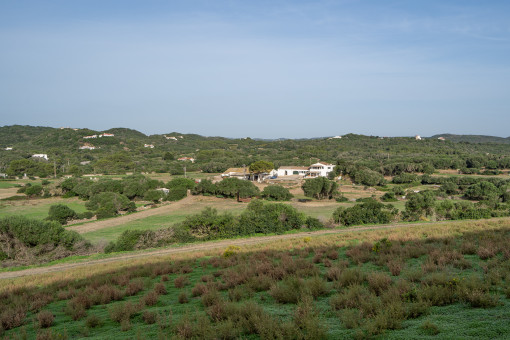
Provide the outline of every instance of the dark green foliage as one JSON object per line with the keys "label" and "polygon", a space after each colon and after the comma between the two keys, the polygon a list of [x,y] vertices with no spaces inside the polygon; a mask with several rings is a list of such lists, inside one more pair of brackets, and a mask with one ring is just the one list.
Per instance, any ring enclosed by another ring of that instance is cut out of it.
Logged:
{"label": "dark green foliage", "polygon": [[449,195],[454,195],[458,193],[459,188],[457,184],[452,182],[448,182],[441,185],[440,190],[444,192]]}
{"label": "dark green foliage", "polygon": [[7,175],[12,176],[22,176],[25,174],[28,176],[32,176],[47,177],[53,173],[53,165],[43,161],[38,161],[30,159],[20,159],[18,160],[14,160],[10,162],[9,166],[6,170]]}
{"label": "dark green foliage", "polygon": [[277,203],[264,203],[258,199],[250,203],[245,211],[241,215],[239,221],[239,228],[243,234],[264,233],[282,233],[289,230],[301,228],[305,221],[304,215],[296,210],[295,208],[289,205]]}
{"label": "dark green foliage", "polygon": [[267,200],[282,201],[286,201],[290,200],[293,196],[289,191],[288,189],[283,187],[284,186],[276,185],[269,185],[264,188],[264,189],[261,194],[261,197],[267,199]]}
{"label": "dark green foliage", "polygon": [[346,226],[364,224],[375,224],[388,223],[395,219],[399,211],[392,207],[393,206],[380,203],[373,199],[369,199],[362,203],[350,208],[339,207],[333,214],[333,218],[335,222]]}
{"label": "dark green foliage", "polygon": [[157,203],[163,198],[163,194],[162,191],[154,190],[148,190],[144,195],[144,199],[148,201],[152,201],[153,203]]}
{"label": "dark green foliage", "polygon": [[215,195],[217,192],[217,187],[211,180],[207,179],[203,179],[196,185],[194,191],[193,189],[193,194],[211,195]]}
{"label": "dark green foliage", "polygon": [[267,173],[274,169],[274,165],[272,162],[260,160],[250,164],[249,169],[251,173]]}
{"label": "dark green foliage", "polygon": [[402,174],[394,176],[392,180],[392,183],[398,184],[402,184],[415,182],[418,181],[418,175],[409,173],[402,173]]}
{"label": "dark green foliage", "polygon": [[356,170],[349,173],[349,177],[350,176],[354,183],[363,185],[370,186],[384,185],[386,182],[382,174],[367,168],[361,168],[363,169]]}
{"label": "dark green foliage", "polygon": [[43,188],[41,185],[37,184],[33,185],[32,185],[26,188],[24,192],[27,196],[32,197],[36,196],[40,196],[43,190]]}
{"label": "dark green foliage", "polygon": [[256,196],[260,194],[260,190],[250,181],[246,180],[241,180],[237,178],[224,178],[221,182],[217,183],[217,193],[222,195],[226,197],[236,198],[238,197],[243,198],[247,198]]}
{"label": "dark green foliage", "polygon": [[[486,207],[481,205],[477,205],[470,202],[463,201],[459,202],[454,202],[450,200],[444,200],[437,204],[436,209],[436,213],[440,219],[446,219],[451,220],[474,219],[488,218],[492,217],[492,209]],[[510,214],[510,212],[508,211],[505,213]]]}
{"label": "dark green foliage", "polygon": [[199,239],[209,239],[226,238],[240,235],[241,230],[238,226],[237,220],[231,214],[218,214],[217,210],[209,207],[207,207],[198,214],[194,215],[188,216],[185,221],[180,224],[179,228],[189,231],[190,234]]}
{"label": "dark green foliage", "polygon": [[[55,221],[42,221],[19,216],[11,216],[0,219],[0,233],[6,242],[0,245],[5,249],[1,249],[10,259],[15,259],[18,255],[23,255],[18,253],[19,249],[13,249],[12,245],[9,245],[10,242],[19,242],[25,246],[31,248],[44,245],[48,245],[50,250],[54,247],[62,246],[67,249],[72,250],[75,245],[79,242],[84,242],[83,238],[77,233],[73,231],[68,231],[63,228],[61,224]],[[4,248],[3,245],[9,246]]]}
{"label": "dark green foliage", "polygon": [[77,217],[77,216],[76,212],[67,206],[63,204],[59,204],[55,205],[51,205],[49,210],[47,220],[57,221],[63,225],[67,224],[68,221],[73,219]]}
{"label": "dark green foliage", "polygon": [[148,248],[153,246],[156,244],[155,235],[154,231],[146,230],[126,230],[119,236],[116,242],[111,242],[105,249],[105,253],[124,251],[129,251],[134,250],[138,248]]}
{"label": "dark green foliage", "polygon": [[465,194],[466,198],[473,200],[493,200],[497,199],[500,195],[500,190],[492,183],[485,181],[481,181],[483,182],[476,183],[472,185],[466,190]]}
{"label": "dark green foliage", "polygon": [[95,211],[102,217],[106,217],[113,216],[117,214],[121,211],[134,211],[136,208],[135,203],[130,201],[127,197],[121,194],[113,192],[104,192],[93,195],[90,199],[86,204],[86,207],[90,210]]}
{"label": "dark green foliage", "polygon": [[312,230],[316,229],[320,229],[324,227],[323,223],[318,219],[313,217],[310,217],[310,216],[306,218],[305,223],[305,224],[307,228]]}
{"label": "dark green foliage", "polygon": [[179,187],[174,187],[169,189],[169,193],[166,195],[165,199],[169,201],[177,201],[187,197],[187,195],[188,189],[184,186],[177,186]]}
{"label": "dark green foliage", "polygon": [[330,199],[334,197],[337,193],[338,184],[335,182],[324,177],[316,177],[318,178],[309,179],[305,180],[302,186],[305,196],[320,199]]}
{"label": "dark green foliage", "polygon": [[387,192],[382,196],[380,197],[381,201],[386,202],[393,202],[398,201],[394,192],[390,191],[388,192]]}
{"label": "dark green foliage", "polygon": [[407,194],[407,200],[405,206],[406,209],[404,218],[410,220],[417,220],[423,216],[429,216],[433,214],[436,200],[436,194],[431,191],[421,191],[423,192],[411,193]]}
{"label": "dark green foliage", "polygon": [[175,178],[168,182],[166,185],[167,188],[170,189],[178,187],[183,187],[187,189],[194,189],[194,188],[196,184],[194,180],[193,179],[185,178]]}

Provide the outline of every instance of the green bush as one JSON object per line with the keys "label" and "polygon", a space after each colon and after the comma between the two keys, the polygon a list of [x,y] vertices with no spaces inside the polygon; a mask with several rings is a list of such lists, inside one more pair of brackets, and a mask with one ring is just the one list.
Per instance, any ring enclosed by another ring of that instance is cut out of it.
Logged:
{"label": "green bush", "polygon": [[305,196],[320,199],[330,199],[334,197],[337,193],[338,184],[335,182],[328,179],[324,177],[316,177],[318,178],[309,179],[305,180],[302,186]]}
{"label": "green bush", "polygon": [[59,204],[55,205],[51,205],[49,211],[48,215],[47,220],[57,221],[63,225],[67,224],[68,221],[73,219],[77,217],[77,216],[76,212],[67,206],[63,204]]}
{"label": "green bush", "polygon": [[188,190],[186,187],[182,186],[178,187],[174,187],[169,189],[169,193],[166,195],[165,199],[168,201],[177,201],[187,197],[187,194]]}
{"label": "green bush", "polygon": [[116,242],[111,242],[105,249],[105,253],[124,251],[130,251],[135,250],[135,246],[140,243],[140,248],[146,248],[154,244],[155,236],[155,232],[148,230],[125,230],[119,237]]}
{"label": "green bush", "polygon": [[262,197],[268,200],[281,201],[286,201],[290,200],[293,196],[289,191],[288,189],[283,187],[284,186],[276,185],[270,185],[266,187],[265,187],[261,194]]}
{"label": "green bush", "polygon": [[144,200],[148,201],[152,201],[153,203],[157,203],[163,198],[163,194],[161,191],[152,189],[150,190],[148,190],[144,195]]}
{"label": "green bush", "polygon": [[43,189],[42,185],[37,184],[27,187],[24,193],[28,196],[32,197],[35,196],[40,196],[43,190]]}
{"label": "green bush", "polygon": [[217,187],[212,181],[207,179],[203,179],[196,185],[193,191],[193,194],[200,194],[207,195],[205,194],[211,195],[215,195],[217,191]]}
{"label": "green bush", "polygon": [[217,194],[220,194],[226,197],[235,198],[239,197],[242,198],[247,198],[256,196],[260,194],[260,190],[250,181],[246,180],[241,180],[237,178],[225,178],[217,184]]}
{"label": "green bush", "polygon": [[114,192],[104,192],[102,193],[96,194],[90,198],[90,200],[86,203],[86,207],[90,210],[95,211],[99,218],[109,217],[117,215],[121,211],[136,211],[136,205],[132,202],[125,196],[121,194]]}
{"label": "green bush", "polygon": [[265,203],[259,200],[255,200],[250,203],[245,211],[241,215],[239,219],[239,225],[240,233],[244,234],[244,235],[256,233],[283,233],[283,232],[295,229],[300,229],[305,221],[305,216],[290,205],[278,203]]}
{"label": "green bush", "polygon": [[40,245],[49,244],[56,246],[62,245],[71,250],[75,244],[83,239],[80,235],[75,232],[65,230],[60,223],[53,221],[42,221],[34,219],[30,219],[22,216],[11,216],[0,219],[0,234],[8,235],[16,239],[28,247],[35,247]]}
{"label": "green bush", "polygon": [[388,223],[395,219],[399,211],[392,206],[383,204],[373,199],[370,199],[362,203],[349,208],[339,207],[333,214],[333,218],[335,222],[346,226],[364,224],[375,224]]}

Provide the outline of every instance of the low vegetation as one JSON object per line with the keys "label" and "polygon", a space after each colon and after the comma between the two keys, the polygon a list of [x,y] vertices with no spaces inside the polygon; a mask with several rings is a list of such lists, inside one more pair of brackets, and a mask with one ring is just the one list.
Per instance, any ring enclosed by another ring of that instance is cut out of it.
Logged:
{"label": "low vegetation", "polygon": [[[313,240],[296,244],[289,250],[265,250],[246,252],[233,248],[221,255],[203,258],[161,261],[118,269],[80,279],[70,278],[37,288],[12,288],[0,296],[0,324],[4,337],[11,338],[24,333],[28,338],[42,337],[51,334],[51,338],[64,337],[99,336],[113,338],[138,336],[160,338],[235,338],[242,337],[320,339],[331,338],[415,338],[438,334],[445,338],[460,337],[492,338],[510,333],[509,323],[497,315],[508,315],[510,308],[507,285],[510,278],[510,256],[507,245],[510,240],[510,229],[503,224],[476,232],[457,226],[429,229],[434,236],[410,238],[411,230],[406,234],[385,232],[389,236],[373,241],[362,240],[354,245],[317,242]],[[473,326],[482,318],[491,324],[490,328]],[[468,317],[472,310],[480,317],[475,319]],[[450,319],[459,315],[454,325]]]}

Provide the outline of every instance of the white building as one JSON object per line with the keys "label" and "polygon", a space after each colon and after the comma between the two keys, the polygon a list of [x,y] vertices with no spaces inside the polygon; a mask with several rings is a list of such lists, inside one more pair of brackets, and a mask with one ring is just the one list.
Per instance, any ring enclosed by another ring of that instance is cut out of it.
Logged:
{"label": "white building", "polygon": [[92,135],[88,136],[84,136],[83,139],[93,139],[97,138],[97,135]]}
{"label": "white building", "polygon": [[150,144],[144,144],[144,147],[147,148],[152,148],[150,149],[154,148],[154,145]]}
{"label": "white building", "polygon": [[32,158],[42,158],[46,160],[48,160],[48,158],[47,154],[34,154],[33,153]]}
{"label": "white building", "polygon": [[168,140],[176,140],[177,142],[177,138],[172,136],[168,136],[164,135],[164,137]]}
{"label": "white building", "polygon": [[281,166],[277,171],[277,175],[278,177],[289,176],[293,175],[306,176],[309,170],[309,168],[308,167],[296,166]]}
{"label": "white building", "polygon": [[177,159],[179,160],[177,161],[191,161],[193,164],[195,160],[196,159],[189,157],[182,157]]}
{"label": "white building", "polygon": [[328,138],[329,139],[340,139],[343,137],[341,136],[336,136]]}
{"label": "white building", "polygon": [[422,140],[421,136],[417,135],[415,137],[416,140]]}
{"label": "white building", "polygon": [[84,150],[94,150],[95,148],[95,146],[89,145],[82,145],[84,146],[80,146],[79,149]]}
{"label": "white building", "polygon": [[104,134],[100,134],[99,137],[114,137],[114,134],[106,133],[102,133]]}
{"label": "white building", "polygon": [[335,165],[323,162],[317,162],[319,163],[312,164],[309,169],[309,171],[307,175],[309,177],[327,177],[329,173],[333,171]]}
{"label": "white building", "polygon": [[6,151],[13,150],[13,148],[11,147],[6,147],[5,149]]}

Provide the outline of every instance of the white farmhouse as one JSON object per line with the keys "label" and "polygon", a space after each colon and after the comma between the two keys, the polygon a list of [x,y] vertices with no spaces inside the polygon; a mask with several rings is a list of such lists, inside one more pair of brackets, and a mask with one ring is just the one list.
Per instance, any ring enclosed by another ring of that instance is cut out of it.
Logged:
{"label": "white farmhouse", "polygon": [[422,140],[421,136],[417,135],[415,137],[416,140]]}
{"label": "white farmhouse", "polygon": [[6,147],[5,149],[6,151],[13,150],[13,148],[11,147]]}
{"label": "white farmhouse", "polygon": [[281,166],[277,171],[277,176],[279,177],[295,175],[301,176],[305,177],[309,170],[309,168],[308,167],[298,166]]}
{"label": "white farmhouse", "polygon": [[97,135],[92,135],[88,136],[84,136],[83,139],[93,139],[97,138]]}
{"label": "white farmhouse", "polygon": [[150,144],[144,144],[144,147],[147,148],[152,148],[150,149],[154,148],[154,145]]}
{"label": "white farmhouse", "polygon": [[46,160],[48,160],[48,158],[47,154],[34,154],[33,153],[32,158],[42,158]]}
{"label": "white farmhouse", "polygon": [[312,164],[309,169],[308,176],[311,177],[327,177],[329,173],[333,171],[335,165],[323,162],[317,162],[319,163]]}

